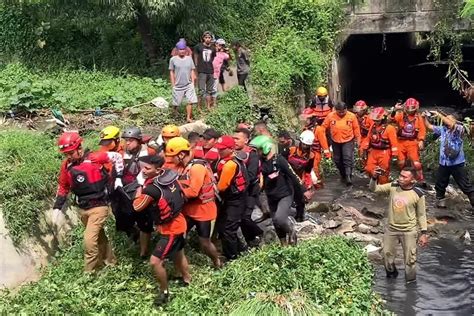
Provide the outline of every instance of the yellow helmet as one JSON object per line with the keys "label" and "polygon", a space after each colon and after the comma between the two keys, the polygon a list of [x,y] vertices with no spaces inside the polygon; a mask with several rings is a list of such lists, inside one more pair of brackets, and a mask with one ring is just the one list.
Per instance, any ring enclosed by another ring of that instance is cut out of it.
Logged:
{"label": "yellow helmet", "polygon": [[120,135],[120,128],[119,128],[115,126],[106,126],[100,133],[100,140],[107,140],[118,139]]}
{"label": "yellow helmet", "polygon": [[171,124],[172,125],[167,125],[163,127],[162,132],[162,137],[166,137],[170,138],[172,137],[176,137],[180,136],[180,132],[178,126]]}
{"label": "yellow helmet", "polygon": [[190,145],[189,141],[182,137],[175,137],[171,139],[170,139],[168,143],[166,144],[165,153],[166,156],[174,156],[178,154],[183,151],[190,151]]}
{"label": "yellow helmet", "polygon": [[328,92],[326,88],[324,87],[318,87],[316,91],[316,95],[318,96],[325,97],[328,95]]}

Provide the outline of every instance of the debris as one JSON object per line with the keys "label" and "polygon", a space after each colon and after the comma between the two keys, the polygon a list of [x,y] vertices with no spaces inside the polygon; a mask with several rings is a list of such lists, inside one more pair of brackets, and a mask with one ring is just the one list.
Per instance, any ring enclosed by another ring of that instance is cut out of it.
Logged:
{"label": "debris", "polygon": [[347,237],[353,239],[358,242],[372,243],[376,245],[380,245],[381,244],[381,240],[372,235],[368,234],[364,234],[356,232],[351,232],[346,234]]}
{"label": "debris", "polygon": [[349,232],[353,232],[354,230],[354,228],[353,228],[356,224],[356,222],[354,221],[344,221],[341,226],[337,228],[336,233],[342,235],[344,235]]}
{"label": "debris", "polygon": [[378,247],[372,244],[368,244],[368,245],[364,247],[364,251],[365,249],[366,253],[370,253],[378,251],[382,249],[382,247]]}
{"label": "debris", "polygon": [[[161,109],[168,108],[169,106],[169,102],[165,100],[165,99],[161,97],[156,97],[158,98],[155,98],[148,103],[150,103],[157,107]],[[145,104],[147,104],[146,102]],[[143,105],[142,103],[141,105]]]}
{"label": "debris", "polygon": [[468,230],[466,230],[464,235],[463,236],[464,242],[466,245],[470,245],[471,241],[471,239],[470,234]]}
{"label": "debris", "polygon": [[330,211],[330,207],[328,203],[318,202],[313,202],[309,204],[306,207],[307,212],[322,213],[326,213]]}
{"label": "debris", "polygon": [[361,233],[366,234],[370,232],[371,228],[371,226],[369,226],[363,223],[362,223],[358,225],[357,230]]}
{"label": "debris", "polygon": [[382,219],[384,216],[385,210],[378,208],[377,208],[370,210],[366,207],[364,207],[361,211],[361,213],[365,216],[374,218],[378,219]]}
{"label": "debris", "polygon": [[376,227],[377,226],[381,223],[380,222],[379,220],[367,217],[363,217],[355,220],[360,224],[361,223],[362,223],[367,225]]}
{"label": "debris", "polygon": [[336,228],[340,226],[342,224],[338,222],[335,222],[337,221],[330,219],[332,220],[327,221],[324,223],[323,224],[323,228],[330,229]]}

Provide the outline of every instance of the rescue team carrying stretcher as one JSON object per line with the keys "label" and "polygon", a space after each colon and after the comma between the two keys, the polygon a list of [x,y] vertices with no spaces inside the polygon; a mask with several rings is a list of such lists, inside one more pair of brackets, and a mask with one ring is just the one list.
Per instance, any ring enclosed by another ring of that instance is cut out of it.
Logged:
{"label": "rescue team carrying stretcher", "polygon": [[[419,103],[410,97],[403,106],[398,103],[390,114],[379,106],[368,113],[368,105],[363,101],[357,101],[352,114],[343,103],[332,105],[325,88],[320,87],[310,105],[301,113],[304,124],[298,143],[292,141],[287,132],[280,133],[278,144],[274,141],[264,122],[256,122],[251,132],[245,124],[240,124],[231,135],[220,135],[215,129],[209,128],[201,135],[191,132],[185,140],[176,125],[164,126],[158,141],[146,139],[138,127],[127,128],[122,132],[115,126],[105,127],[100,134],[100,150],[91,152],[82,147],[83,141],[78,132],[63,132],[58,141],[59,149],[66,157],[61,166],[53,218],[56,223],[70,192],[74,193],[81,220],[84,224],[85,271],[93,272],[106,265],[114,264],[116,259],[104,230],[110,206],[115,217],[116,229],[122,231],[139,244],[141,258],[147,258],[152,233],[156,230],[160,237],[150,257],[150,263],[160,287],[155,304],[160,305],[168,302],[168,278],[163,262],[168,258],[173,261],[184,285],[191,283],[188,261],[184,253],[185,235],[195,226],[202,251],[210,258],[215,269],[223,265],[220,251],[227,261],[235,259],[249,247],[259,247],[263,232],[251,216],[256,205],[265,213],[260,220],[271,217],[281,245],[295,245],[297,240],[290,211],[293,203],[297,211],[295,219],[303,222],[305,204],[311,199],[315,191],[324,185],[320,165],[323,158],[332,158],[345,185],[352,185],[355,144],[364,162],[365,170],[375,182],[370,184],[373,190],[390,193],[393,200],[389,207],[390,229],[387,244],[396,245],[392,239],[405,238],[412,249],[405,249],[406,263],[413,279],[417,218],[423,234],[423,244],[427,243],[424,198],[420,190],[414,190],[413,182],[424,181],[418,155],[425,137],[425,124],[418,111]],[[391,161],[397,161],[402,171],[398,184],[389,182]],[[387,275],[396,273],[393,263],[393,253],[386,253]],[[217,235],[221,242],[221,251],[217,249],[212,240]],[[246,243],[239,239],[237,233],[240,227]],[[412,204],[401,205],[402,200]],[[400,200],[399,194],[407,195]]]}

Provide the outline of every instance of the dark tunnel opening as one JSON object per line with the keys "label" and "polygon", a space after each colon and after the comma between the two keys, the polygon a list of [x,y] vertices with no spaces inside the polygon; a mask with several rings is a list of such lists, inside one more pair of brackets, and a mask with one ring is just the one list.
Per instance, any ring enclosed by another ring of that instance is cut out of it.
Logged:
{"label": "dark tunnel opening", "polygon": [[[339,54],[339,77],[341,88],[341,99],[350,105],[354,104],[357,100],[362,99],[372,106],[392,106],[399,100],[405,100],[409,97],[414,97],[418,99],[422,106],[437,107],[435,106],[465,107],[469,106],[458,91],[453,90],[446,76],[448,64],[434,65],[427,60],[429,49],[428,45],[416,46],[414,33],[393,33],[388,34],[350,35]],[[463,46],[464,63],[460,66],[472,76],[474,72],[474,46]]]}

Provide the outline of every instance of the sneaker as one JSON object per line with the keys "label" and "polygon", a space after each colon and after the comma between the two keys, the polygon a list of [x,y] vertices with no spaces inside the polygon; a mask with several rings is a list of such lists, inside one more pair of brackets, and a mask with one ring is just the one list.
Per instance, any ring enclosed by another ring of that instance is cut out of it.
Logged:
{"label": "sneaker", "polygon": [[160,292],[160,293],[156,298],[154,302],[155,306],[161,306],[165,304],[169,301],[169,294],[166,290],[166,292]]}
{"label": "sneaker", "polygon": [[259,247],[261,242],[261,238],[260,236],[256,236],[253,240],[248,242],[248,246],[251,248],[257,248]]}

